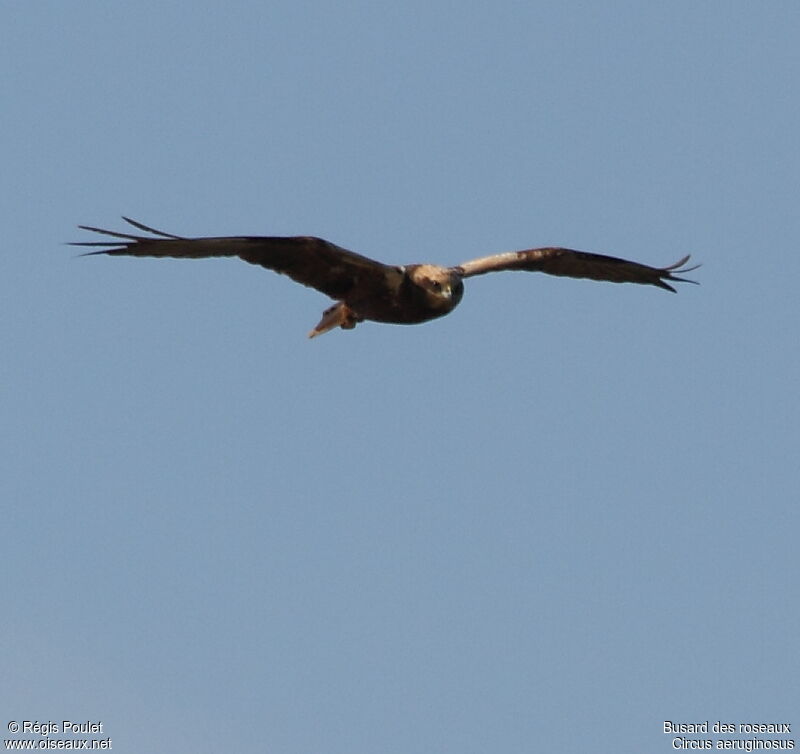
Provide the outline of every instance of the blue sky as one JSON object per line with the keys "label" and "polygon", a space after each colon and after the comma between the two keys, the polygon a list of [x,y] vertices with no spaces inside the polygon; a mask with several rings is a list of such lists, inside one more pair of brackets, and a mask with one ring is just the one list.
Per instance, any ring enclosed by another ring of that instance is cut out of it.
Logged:
{"label": "blue sky", "polygon": [[[0,12],[3,118],[3,228],[0,492],[6,569],[0,707],[8,720],[102,720],[116,751],[416,752],[672,751],[663,720],[798,723],[797,545],[800,432],[797,281],[800,274],[800,6],[789,2],[543,3],[175,2],[6,4]],[[497,251],[559,244],[665,266],[688,253],[704,265],[675,296],[653,288],[507,273],[468,281],[464,301],[451,316],[415,328],[366,324],[309,341],[304,336],[330,302],[321,294],[235,260],[80,259],[62,242],[86,239],[77,223],[119,228],[121,213],[183,235],[314,234],[387,262],[455,263]]]}

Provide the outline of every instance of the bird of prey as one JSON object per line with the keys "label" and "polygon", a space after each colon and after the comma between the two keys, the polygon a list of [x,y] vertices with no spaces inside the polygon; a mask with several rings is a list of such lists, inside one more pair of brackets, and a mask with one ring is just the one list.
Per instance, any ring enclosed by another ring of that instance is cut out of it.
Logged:
{"label": "bird of prey", "polygon": [[697,282],[675,276],[697,268],[684,266],[689,259],[688,255],[672,265],[658,268],[614,257],[557,247],[546,247],[501,253],[474,259],[453,267],[428,264],[388,265],[357,254],[320,238],[306,236],[284,237],[250,236],[188,238],[159,231],[123,216],[131,226],[150,235],[117,232],[81,225],[81,229],[110,236],[104,241],[77,242],[71,245],[90,247],[107,247],[84,255],[97,254],[177,258],[238,257],[247,262],[273,270],[320,291],[336,301],[309,334],[312,338],[336,328],[351,329],[364,320],[396,324],[417,324],[446,315],[456,307],[462,298],[465,278],[503,270],[538,271],[553,275],[613,282],[628,282],[653,285],[675,293],[669,282]]}

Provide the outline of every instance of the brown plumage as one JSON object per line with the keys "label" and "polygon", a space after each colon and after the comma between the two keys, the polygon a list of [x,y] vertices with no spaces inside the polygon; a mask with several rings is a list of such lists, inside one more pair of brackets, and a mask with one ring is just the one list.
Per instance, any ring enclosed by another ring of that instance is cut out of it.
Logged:
{"label": "brown plumage", "polygon": [[613,257],[563,248],[549,247],[502,253],[476,259],[449,268],[431,264],[387,265],[357,254],[317,237],[269,237],[253,236],[186,238],[158,231],[128,218],[123,218],[132,226],[153,236],[146,236],[115,232],[82,225],[82,229],[111,236],[105,241],[73,243],[77,246],[108,247],[87,254],[123,255],[149,257],[198,258],[233,256],[289,276],[296,281],[325,293],[338,302],[325,311],[320,322],[308,335],[314,337],[337,327],[352,329],[359,322],[366,320],[398,324],[416,324],[446,315],[457,306],[463,296],[463,279],[490,272],[508,270],[539,271],[554,275],[614,282],[629,282],[654,285],[675,293],[669,282],[696,282],[675,276],[696,269],[683,267],[689,259],[688,255],[671,266],[657,268]]}

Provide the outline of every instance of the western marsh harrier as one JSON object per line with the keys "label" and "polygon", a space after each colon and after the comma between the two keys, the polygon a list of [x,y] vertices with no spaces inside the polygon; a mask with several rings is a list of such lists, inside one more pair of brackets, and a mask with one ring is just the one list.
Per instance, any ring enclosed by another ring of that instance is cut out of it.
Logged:
{"label": "western marsh harrier", "polygon": [[79,242],[72,245],[108,248],[86,253],[148,257],[196,258],[237,256],[243,260],[286,275],[331,297],[337,302],[325,311],[320,322],[308,335],[314,337],[337,327],[348,329],[365,320],[397,324],[416,324],[447,315],[462,299],[464,278],[505,270],[538,271],[553,275],[621,283],[626,282],[653,285],[675,293],[669,282],[695,282],[676,276],[697,268],[684,266],[689,259],[688,255],[672,265],[658,268],[614,257],[556,247],[546,247],[501,253],[475,259],[453,267],[444,267],[432,264],[386,265],[314,236],[274,237],[252,236],[186,238],[159,231],[127,218],[122,219],[150,236],[116,232],[89,226],[78,226],[82,229],[110,236],[106,241]]}

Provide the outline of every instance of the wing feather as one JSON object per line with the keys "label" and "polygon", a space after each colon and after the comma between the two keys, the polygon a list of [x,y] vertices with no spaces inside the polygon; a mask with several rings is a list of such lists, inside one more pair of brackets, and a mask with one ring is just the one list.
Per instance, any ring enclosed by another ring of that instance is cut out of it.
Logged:
{"label": "wing feather", "polygon": [[628,282],[654,285],[673,292],[674,288],[665,281],[697,283],[674,275],[692,271],[700,266],[684,267],[689,259],[689,255],[669,266],[658,268],[615,257],[556,247],[539,248],[502,253],[471,260],[454,268],[466,277],[507,270],[538,271],[553,275],[613,282]]}
{"label": "wing feather", "polygon": [[182,258],[238,257],[247,262],[267,268],[288,276],[297,282],[316,289],[335,299],[345,299],[369,291],[376,293],[398,284],[396,278],[402,274],[397,267],[386,265],[353,252],[320,238],[307,236],[287,237],[248,236],[187,238],[163,232],[124,217],[126,222],[138,229],[159,237],[147,236],[111,231],[91,226],[77,226],[84,230],[109,236],[106,241],[76,242],[70,245],[86,247],[107,247],[84,255],[135,256],[139,257]]}

